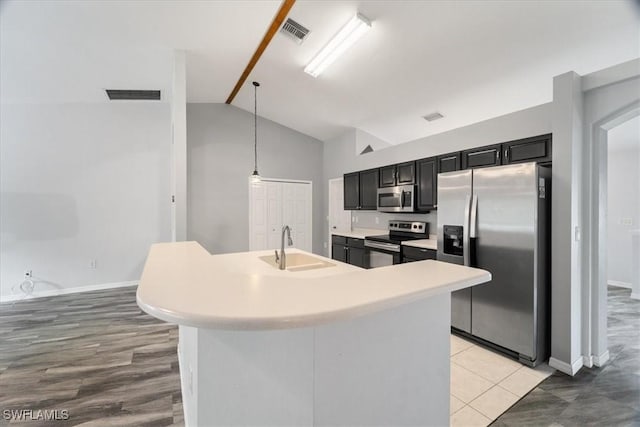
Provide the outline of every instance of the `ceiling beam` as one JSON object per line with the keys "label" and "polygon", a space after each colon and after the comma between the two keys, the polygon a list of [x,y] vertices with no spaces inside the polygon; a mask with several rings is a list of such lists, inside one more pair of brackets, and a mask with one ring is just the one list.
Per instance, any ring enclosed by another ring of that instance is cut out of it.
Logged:
{"label": "ceiling beam", "polygon": [[275,34],[281,26],[282,24],[296,0],[284,0],[279,10],[253,55],[225,103],[230,105],[233,100],[255,66]]}

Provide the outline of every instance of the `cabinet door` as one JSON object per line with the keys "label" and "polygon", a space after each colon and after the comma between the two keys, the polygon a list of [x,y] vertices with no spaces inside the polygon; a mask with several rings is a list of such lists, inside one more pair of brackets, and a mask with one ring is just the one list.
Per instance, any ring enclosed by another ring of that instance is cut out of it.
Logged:
{"label": "cabinet door", "polygon": [[379,169],[379,187],[392,187],[396,185],[396,165],[389,166],[383,167]]}
{"label": "cabinet door", "polygon": [[437,157],[438,167],[438,173],[442,173],[447,172],[456,171],[461,169],[461,152],[452,153],[443,155]]}
{"label": "cabinet door", "polygon": [[343,245],[337,244],[333,244],[332,247],[332,259],[342,262],[346,263],[348,262],[347,257],[347,247]]}
{"label": "cabinet door", "polygon": [[365,255],[365,250],[361,248],[349,247],[348,250],[348,263],[362,268],[366,268]]}
{"label": "cabinet door", "polygon": [[360,172],[360,209],[365,210],[377,210],[377,195],[379,175],[378,169],[372,169],[370,170]]}
{"label": "cabinet door", "polygon": [[407,162],[396,165],[396,185],[408,185],[415,184],[415,162]]}
{"label": "cabinet door", "polygon": [[359,209],[360,203],[360,184],[359,175],[358,171],[353,173],[345,174],[344,177],[344,210],[352,210]]}
{"label": "cabinet door", "polygon": [[504,158],[503,163],[508,164],[526,162],[532,161],[541,162],[551,161],[551,134],[548,134],[509,142],[501,144]]}
{"label": "cabinet door", "polygon": [[467,169],[481,167],[501,165],[501,144],[494,145],[488,146],[462,151],[462,169]]}
{"label": "cabinet door", "polygon": [[416,162],[417,176],[417,197],[416,204],[417,210],[423,211],[427,211],[435,208],[437,204],[437,172],[436,157],[423,159]]}

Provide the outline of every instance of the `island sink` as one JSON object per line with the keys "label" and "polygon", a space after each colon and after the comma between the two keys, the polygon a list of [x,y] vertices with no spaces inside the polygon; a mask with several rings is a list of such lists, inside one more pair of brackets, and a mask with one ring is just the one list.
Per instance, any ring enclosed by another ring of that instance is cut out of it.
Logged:
{"label": "island sink", "polygon": [[[286,260],[286,270],[293,272],[298,271],[303,271],[329,267],[335,267],[334,263],[327,262],[322,259],[302,253],[288,253]],[[260,256],[259,259],[277,269],[279,266],[275,255],[269,255],[265,256]]]}

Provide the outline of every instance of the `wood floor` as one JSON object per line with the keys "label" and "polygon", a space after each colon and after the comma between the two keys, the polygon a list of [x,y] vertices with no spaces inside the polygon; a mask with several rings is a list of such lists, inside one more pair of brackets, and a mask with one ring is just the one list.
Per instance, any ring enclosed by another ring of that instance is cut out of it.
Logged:
{"label": "wood floor", "polygon": [[3,417],[5,409],[68,410],[69,420],[45,423],[25,422],[24,425],[87,426],[151,426],[183,425],[177,353],[177,327],[157,320],[141,311],[135,302],[135,287],[74,294],[0,305],[0,425],[9,425]]}
{"label": "wood floor", "polygon": [[630,299],[630,289],[608,287],[608,343],[610,354],[610,361],[602,368],[582,368],[574,378],[557,372],[547,379],[495,421],[491,426],[562,426],[566,427],[581,426],[640,426],[640,301]]}
{"label": "wood floor", "polygon": [[[135,288],[121,288],[112,290],[81,293],[20,302],[0,304],[0,426],[10,425],[2,416],[5,410],[32,409],[67,410],[70,418],[66,421],[17,423],[17,425],[94,426],[162,426],[183,424],[177,352],[177,328],[153,318],[140,310],[135,301]],[[629,299],[629,289],[609,288],[609,342],[611,361],[603,368],[583,369],[573,378],[557,373],[548,378],[494,422],[494,426],[583,426],[596,425],[619,426],[640,426],[640,302]]]}

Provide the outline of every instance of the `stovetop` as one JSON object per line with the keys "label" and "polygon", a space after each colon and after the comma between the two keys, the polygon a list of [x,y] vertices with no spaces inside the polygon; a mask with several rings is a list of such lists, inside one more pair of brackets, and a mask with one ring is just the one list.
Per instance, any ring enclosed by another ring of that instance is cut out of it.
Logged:
{"label": "stovetop", "polygon": [[391,220],[389,223],[389,233],[382,235],[366,236],[366,240],[382,242],[387,243],[400,244],[404,241],[423,239],[429,239],[429,224],[425,222],[415,221]]}

